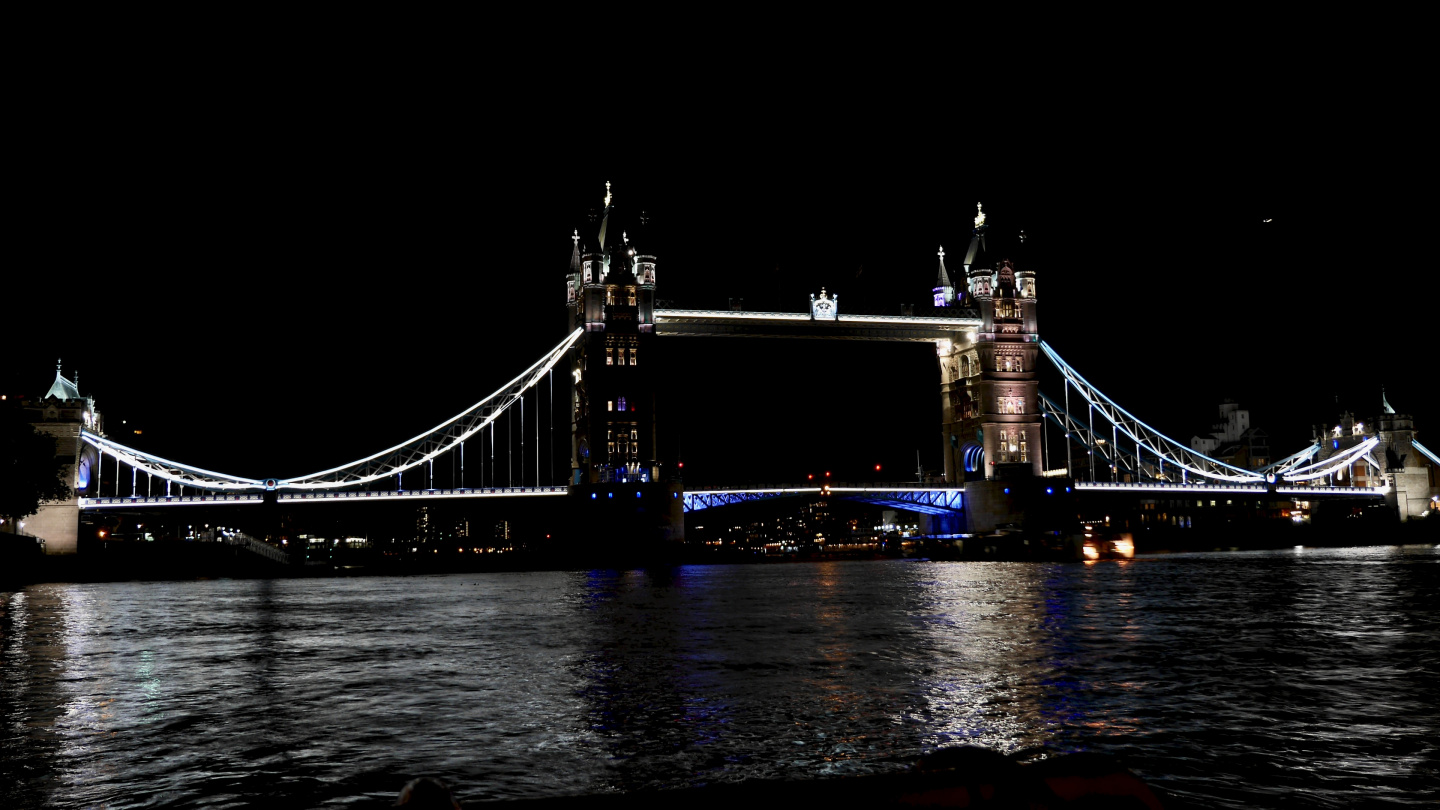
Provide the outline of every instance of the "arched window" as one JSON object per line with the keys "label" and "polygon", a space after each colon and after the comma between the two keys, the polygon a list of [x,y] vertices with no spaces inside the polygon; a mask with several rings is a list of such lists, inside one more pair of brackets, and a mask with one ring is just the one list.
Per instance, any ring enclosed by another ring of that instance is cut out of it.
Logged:
{"label": "arched window", "polygon": [[627,410],[626,398],[622,396],[623,397],[619,397],[617,403],[619,411],[623,412]]}
{"label": "arched window", "polygon": [[969,355],[962,355],[960,362],[960,375],[962,378],[971,376],[971,363]]}

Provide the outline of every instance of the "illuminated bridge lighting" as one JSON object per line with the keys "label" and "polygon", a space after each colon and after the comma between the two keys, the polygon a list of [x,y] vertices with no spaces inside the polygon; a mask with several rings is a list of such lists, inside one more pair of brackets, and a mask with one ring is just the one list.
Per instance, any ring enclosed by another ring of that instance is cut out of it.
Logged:
{"label": "illuminated bridge lighting", "polygon": [[[288,503],[351,501],[421,501],[443,499],[505,498],[566,495],[569,489],[564,486],[511,487],[389,491],[324,491],[289,493],[279,493],[276,497],[277,502]],[[253,493],[217,493],[207,495],[138,497],[82,498],[79,505],[83,509],[97,509],[144,506],[173,506],[215,504],[256,504],[265,502],[265,495]]]}
{"label": "illuminated bridge lighting", "polygon": [[828,487],[786,487],[741,489],[707,490],[684,493],[684,511],[688,513],[709,508],[792,496],[829,494],[845,499],[927,514],[952,514],[963,510],[963,490],[954,488],[900,487],[855,487],[832,486]]}

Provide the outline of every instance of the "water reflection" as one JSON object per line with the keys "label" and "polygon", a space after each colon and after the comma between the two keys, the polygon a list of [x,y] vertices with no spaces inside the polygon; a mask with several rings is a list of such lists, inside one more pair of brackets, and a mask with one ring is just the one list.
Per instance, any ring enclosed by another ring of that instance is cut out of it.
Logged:
{"label": "water reflection", "polygon": [[1088,748],[1122,755],[1149,778],[1211,807],[1281,804],[1297,791],[1319,806],[1408,799],[1439,757],[1440,711],[1432,695],[1440,674],[1440,551],[1355,551],[1215,554],[1076,565],[981,563],[837,563],[437,577],[38,586],[0,596],[0,804],[8,808],[267,803],[314,806],[388,802],[411,775],[441,775],[468,801],[708,783],[756,777],[802,778],[900,769],[930,748],[968,741],[1027,757]]}

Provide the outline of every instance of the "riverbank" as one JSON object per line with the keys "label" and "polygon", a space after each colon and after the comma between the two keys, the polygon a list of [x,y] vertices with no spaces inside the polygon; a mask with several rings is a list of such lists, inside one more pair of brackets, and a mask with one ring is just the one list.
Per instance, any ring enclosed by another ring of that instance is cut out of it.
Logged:
{"label": "riverbank", "polygon": [[[1016,533],[998,535],[920,540],[882,552],[814,549],[787,554],[763,554],[751,549],[721,549],[687,545],[628,552],[616,549],[581,554],[572,549],[513,550],[502,554],[473,554],[452,550],[402,554],[377,551],[302,564],[276,562],[237,546],[218,543],[177,541],[108,543],[89,547],[74,555],[49,557],[32,550],[7,555],[0,576],[0,590],[44,582],[170,581],[227,578],[282,578],[429,575],[433,574],[640,568],[683,565],[758,565],[804,562],[887,560],[903,558],[955,561],[1079,562],[1086,559],[1072,539]],[[1427,520],[1357,531],[1303,527],[1255,532],[1212,532],[1192,531],[1142,532],[1131,535],[1135,554],[1253,551],[1300,547],[1325,548],[1418,545],[1440,545],[1440,521]]]}

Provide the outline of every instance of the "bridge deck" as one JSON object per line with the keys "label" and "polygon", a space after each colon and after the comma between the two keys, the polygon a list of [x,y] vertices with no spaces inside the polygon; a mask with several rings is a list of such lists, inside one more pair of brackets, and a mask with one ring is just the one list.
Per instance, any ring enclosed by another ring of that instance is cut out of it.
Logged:
{"label": "bridge deck", "polygon": [[[465,498],[528,497],[566,495],[569,489],[564,486],[547,487],[479,488],[389,491],[313,491],[277,494],[276,501],[281,503],[310,502],[423,500]],[[232,494],[218,493],[212,495],[93,498],[80,500],[80,509],[95,509],[144,506],[223,505],[263,504],[265,497],[259,493],[244,493]]]}
{"label": "bridge deck", "polygon": [[[962,510],[963,488],[883,485],[870,487],[858,486],[786,486],[697,490],[684,493],[685,511],[786,496],[830,494],[913,511],[941,513]],[[280,503],[299,503],[356,501],[377,502],[381,501],[556,496],[568,494],[567,486],[483,488],[387,491],[315,491],[278,493],[275,500]],[[262,493],[219,493],[203,495],[81,498],[78,505],[84,510],[132,507],[260,504],[266,500]],[[1265,494],[1270,491],[1263,485],[1219,485],[1152,483],[1075,482],[1078,491],[1144,492],[1157,494]],[[1387,490],[1382,487],[1323,487],[1279,486],[1274,493],[1284,497],[1350,497],[1383,498]]]}

